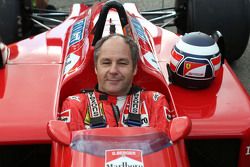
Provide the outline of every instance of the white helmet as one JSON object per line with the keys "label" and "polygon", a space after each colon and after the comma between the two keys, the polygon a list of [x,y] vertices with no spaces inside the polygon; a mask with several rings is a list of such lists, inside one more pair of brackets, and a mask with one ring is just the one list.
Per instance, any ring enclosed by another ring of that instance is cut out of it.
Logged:
{"label": "white helmet", "polygon": [[214,39],[210,36],[206,34],[199,32],[191,32],[193,33],[188,33],[181,37],[173,49],[171,53],[170,63],[168,67],[169,78],[172,83],[182,86],[182,87],[198,89],[208,87],[217,74],[221,66],[221,56],[219,48],[217,44]]}

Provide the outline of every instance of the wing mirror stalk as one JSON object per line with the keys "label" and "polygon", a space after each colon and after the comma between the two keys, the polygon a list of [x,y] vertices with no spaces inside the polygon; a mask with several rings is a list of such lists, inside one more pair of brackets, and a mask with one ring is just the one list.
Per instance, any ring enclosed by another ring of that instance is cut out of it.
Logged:
{"label": "wing mirror stalk", "polygon": [[184,116],[180,117],[178,117],[174,118],[171,122],[170,129],[170,139],[174,142],[187,136],[191,130],[191,121],[188,117]]}
{"label": "wing mirror stalk", "polygon": [[50,120],[47,126],[47,130],[48,134],[52,140],[61,144],[66,145],[70,145],[71,139],[71,133],[68,127],[67,123],[63,122],[64,121],[54,120]]}

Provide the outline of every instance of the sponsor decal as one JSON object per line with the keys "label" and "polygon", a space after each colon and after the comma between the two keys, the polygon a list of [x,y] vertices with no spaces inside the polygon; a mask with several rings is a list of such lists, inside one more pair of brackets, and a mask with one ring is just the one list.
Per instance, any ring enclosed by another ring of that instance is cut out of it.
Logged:
{"label": "sponsor decal", "polygon": [[105,153],[105,167],[144,167],[143,159],[142,156],[142,152],[141,150],[125,149],[118,149],[114,150],[106,150]]}
{"label": "sponsor decal", "polygon": [[191,64],[189,63],[186,64],[186,68],[188,71],[191,67]]}
{"label": "sponsor decal", "polygon": [[165,116],[168,122],[170,122],[172,119],[172,115],[169,113],[171,112],[168,107],[164,106],[163,107]]}
{"label": "sponsor decal", "polygon": [[93,118],[101,116],[101,113],[100,113],[96,97],[95,96],[94,92],[89,92],[88,95],[89,102],[90,104],[89,103],[90,107],[90,117]]}
{"label": "sponsor decal", "polygon": [[81,102],[80,97],[78,96],[69,96],[68,98],[72,100],[77,100],[75,101]]}
{"label": "sponsor decal", "polygon": [[195,62],[187,61],[185,61],[184,64],[183,75],[186,76],[194,77],[198,77],[200,78],[205,77],[206,70],[207,64]]}
{"label": "sponsor decal", "polygon": [[161,96],[159,92],[154,92],[153,95],[153,99],[155,102],[158,101],[159,97]]}
{"label": "sponsor decal", "polygon": [[62,112],[58,114],[58,119],[68,123],[69,121],[70,123],[71,117],[70,119],[71,114],[71,110],[70,109],[66,109],[68,110],[65,110]]}
{"label": "sponsor decal", "polygon": [[72,53],[67,56],[64,68],[64,70],[63,74],[66,74],[73,68],[80,58],[79,56],[74,54],[75,53]]}
{"label": "sponsor decal", "polygon": [[140,110],[140,92],[138,92],[132,96],[132,102],[131,106],[132,104],[131,113],[138,114],[139,114]]}
{"label": "sponsor decal", "polygon": [[154,67],[156,70],[160,71],[160,69],[154,56],[152,53],[153,52],[147,52],[144,56],[147,61],[148,61],[150,65]]}
{"label": "sponsor decal", "polygon": [[131,21],[134,27],[136,32],[140,39],[141,39],[145,42],[147,42],[147,39],[143,28],[139,22],[136,18],[132,18]]}
{"label": "sponsor decal", "polygon": [[148,127],[149,125],[149,123],[148,114],[141,114],[141,120],[142,124],[141,127]]}
{"label": "sponsor decal", "polygon": [[85,25],[85,19],[82,20],[77,22],[76,22],[73,27],[72,30],[70,38],[69,46],[70,44],[70,46],[82,40],[83,36],[83,33]]}
{"label": "sponsor decal", "polygon": [[250,146],[247,146],[246,149],[246,156],[249,156],[250,154]]}
{"label": "sponsor decal", "polygon": [[141,111],[141,123],[142,123],[141,127],[148,127],[149,125],[149,119],[147,107],[145,101],[143,101],[142,104],[144,110]]}

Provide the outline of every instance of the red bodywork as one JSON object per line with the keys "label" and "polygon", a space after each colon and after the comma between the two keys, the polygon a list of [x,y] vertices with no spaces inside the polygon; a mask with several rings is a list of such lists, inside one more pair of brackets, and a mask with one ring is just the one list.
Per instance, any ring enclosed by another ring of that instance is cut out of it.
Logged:
{"label": "red bodywork", "polygon": [[[104,3],[100,3],[90,8],[83,5],[73,5],[70,16],[61,24],[51,30],[30,38],[8,46],[10,51],[7,63],[3,69],[0,69],[0,133],[1,131],[0,144],[2,145],[42,143],[51,143],[51,140],[46,131],[47,122],[56,118],[56,114],[60,107],[63,100],[68,96],[79,92],[84,88],[93,88],[96,83],[96,78],[93,66],[93,46],[91,45],[94,38],[93,29]],[[128,19],[129,27],[133,37],[140,47],[140,61],[138,67],[138,73],[135,78],[134,83],[146,89],[158,91],[164,94],[173,104],[179,116],[188,116],[192,121],[192,129],[186,139],[221,139],[236,138],[240,140],[240,150],[238,166],[243,167],[249,166],[250,162],[250,99],[248,94],[226,61],[215,80],[209,88],[201,90],[189,90],[171,84],[168,79],[168,75],[166,65],[169,61],[169,57],[173,47],[180,37],[174,33],[158,27],[154,25],[141,16],[133,4],[125,4],[124,6]],[[109,34],[110,17],[112,20],[112,24],[116,25],[117,33],[126,33],[122,28],[116,10],[110,10],[108,15],[103,34]],[[179,152],[180,158],[175,159],[176,163],[171,166],[188,166],[185,154],[184,141],[180,140],[174,144],[173,150]],[[52,166],[60,166],[57,162],[58,155],[63,147],[54,143],[52,149]],[[77,39],[75,32],[74,27],[78,22],[84,30],[80,32],[82,36]],[[73,58],[69,57],[73,54]]]}

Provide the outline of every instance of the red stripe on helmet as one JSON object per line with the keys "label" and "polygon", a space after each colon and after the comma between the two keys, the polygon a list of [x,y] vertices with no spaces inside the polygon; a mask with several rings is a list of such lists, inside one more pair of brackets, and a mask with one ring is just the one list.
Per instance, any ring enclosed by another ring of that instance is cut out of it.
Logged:
{"label": "red stripe on helmet", "polygon": [[211,59],[211,61],[213,64],[214,65],[220,64],[221,62],[221,56],[222,55],[218,54],[219,55]]}
{"label": "red stripe on helmet", "polygon": [[171,53],[173,58],[178,61],[179,61],[184,57],[181,55],[177,52],[176,51],[174,48]]}
{"label": "red stripe on helmet", "polygon": [[174,64],[170,62],[170,68],[174,73],[176,70],[176,66],[174,66]]}

